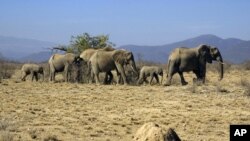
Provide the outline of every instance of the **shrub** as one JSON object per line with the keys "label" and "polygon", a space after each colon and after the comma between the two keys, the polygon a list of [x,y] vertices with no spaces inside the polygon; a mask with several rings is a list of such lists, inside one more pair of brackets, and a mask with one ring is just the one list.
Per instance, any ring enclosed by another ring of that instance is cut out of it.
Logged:
{"label": "shrub", "polygon": [[244,93],[246,96],[250,96],[250,81],[249,81],[246,79],[241,79],[240,83],[243,88],[245,89]]}
{"label": "shrub", "polygon": [[10,77],[14,74],[15,70],[19,68],[20,66],[20,64],[15,62],[5,61],[4,60],[0,60],[0,79],[5,79],[12,78]]}
{"label": "shrub", "polygon": [[249,61],[245,61],[242,65],[242,67],[246,70],[250,70],[250,59]]}

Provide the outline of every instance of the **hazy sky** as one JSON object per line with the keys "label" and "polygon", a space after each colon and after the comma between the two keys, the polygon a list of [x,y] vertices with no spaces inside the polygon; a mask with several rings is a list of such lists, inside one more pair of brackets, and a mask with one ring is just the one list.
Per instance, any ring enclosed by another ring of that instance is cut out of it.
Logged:
{"label": "hazy sky", "polygon": [[240,38],[246,40],[250,40],[250,0],[0,0],[0,35],[27,38],[31,38],[40,40],[49,41],[61,44],[68,44],[72,35],[77,35],[86,32],[90,33],[91,35],[108,34],[111,41],[118,45],[130,44],[145,45],[161,45],[197,36],[203,34],[214,34],[223,38],[234,37]]}

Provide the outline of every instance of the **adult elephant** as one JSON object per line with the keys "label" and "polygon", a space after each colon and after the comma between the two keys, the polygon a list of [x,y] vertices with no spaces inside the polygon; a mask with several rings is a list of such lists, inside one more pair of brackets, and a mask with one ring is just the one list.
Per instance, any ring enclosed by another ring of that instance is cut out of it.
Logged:
{"label": "adult elephant", "polygon": [[201,83],[205,83],[206,69],[206,63],[212,63],[213,60],[220,62],[220,81],[223,77],[223,60],[220,52],[218,48],[203,44],[195,48],[184,48],[186,47],[178,48],[174,49],[171,53],[168,60],[168,67],[167,80],[165,84],[163,84],[167,86],[171,84],[171,80],[173,75],[177,72],[180,76],[182,85],[186,85],[187,83],[184,78],[183,76],[183,72],[193,71],[195,74],[198,80],[203,82]]}
{"label": "adult elephant", "polygon": [[[161,67],[155,66],[143,66],[140,71],[140,76],[138,82],[137,80],[137,84],[141,84],[145,81],[148,81],[146,80],[148,76],[149,78],[150,76],[150,81],[149,83],[151,86],[153,78],[155,78],[157,82],[157,83],[162,83],[163,77],[163,69]],[[159,82],[159,79],[158,75],[161,76],[161,81]]]}
{"label": "adult elephant", "polygon": [[31,74],[32,80],[32,82],[35,77],[36,81],[38,81],[38,74],[42,74],[43,78],[44,81],[44,71],[43,67],[36,64],[24,64],[21,69],[22,75],[22,76],[21,80],[24,81],[25,81],[27,76],[30,74]]}
{"label": "adult elephant", "polygon": [[65,54],[55,54],[51,56],[48,62],[49,63],[50,73],[50,81],[55,81],[55,74],[58,72],[63,72],[64,70],[64,78],[67,83],[70,79],[70,70],[72,66],[73,63],[77,63],[81,60],[80,57],[72,53],[67,53]]}
{"label": "adult elephant", "polygon": [[132,52],[131,52],[124,50],[118,50],[108,51],[98,50],[90,59],[89,63],[91,66],[91,68],[95,76],[96,83],[99,84],[100,84],[99,77],[99,73],[102,72],[111,72],[111,70],[116,70],[118,74],[120,74],[122,77],[124,84],[126,85],[128,84],[127,81],[124,68],[125,65],[130,65],[130,66],[134,72],[138,75],[138,73],[136,67],[136,66]]}
{"label": "adult elephant", "polygon": [[[93,75],[91,71],[90,66],[89,67],[88,63],[93,54],[97,52],[98,50],[107,51],[111,51],[115,50],[114,48],[110,47],[106,47],[98,49],[90,48],[85,50],[80,54],[80,58],[82,58],[82,59],[87,65],[87,67],[90,72],[87,72],[92,74],[88,75],[88,81],[93,81]],[[105,75],[104,83],[107,84],[111,83],[113,76],[111,72],[107,72]]]}

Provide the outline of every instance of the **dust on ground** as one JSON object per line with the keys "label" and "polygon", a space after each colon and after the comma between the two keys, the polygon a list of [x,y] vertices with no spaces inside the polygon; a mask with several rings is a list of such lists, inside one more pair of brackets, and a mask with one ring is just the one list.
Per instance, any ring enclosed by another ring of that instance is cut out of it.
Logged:
{"label": "dust on ground", "polygon": [[[190,84],[182,87],[179,82],[168,87],[157,85],[128,86],[118,85],[102,85],[70,83],[32,82],[29,80],[22,82],[16,79],[3,80],[0,84],[0,137],[23,141],[36,140],[45,140],[51,138],[68,141],[87,141],[91,140],[98,141],[128,141],[132,139],[136,132],[144,123],[151,122],[157,123],[164,129],[173,128],[182,140],[186,141],[199,140],[207,140],[212,141],[225,140],[229,140],[229,124],[250,124],[250,94],[247,96],[248,88],[242,85],[242,81],[249,81],[250,75],[250,71],[239,71],[235,70],[226,72],[223,80],[219,82],[217,73],[208,72],[207,77],[206,85],[197,86],[192,84],[193,74],[184,74]],[[176,81],[180,81],[177,75]]]}

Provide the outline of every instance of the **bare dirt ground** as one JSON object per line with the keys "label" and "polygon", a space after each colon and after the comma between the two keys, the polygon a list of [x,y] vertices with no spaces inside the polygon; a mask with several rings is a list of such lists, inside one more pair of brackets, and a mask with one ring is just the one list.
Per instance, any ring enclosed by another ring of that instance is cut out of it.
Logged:
{"label": "bare dirt ground", "polygon": [[137,86],[109,85],[82,84],[61,82],[59,83],[39,82],[31,83],[29,79],[24,83],[14,78],[7,80],[3,80],[0,84],[0,139],[9,139],[25,141],[34,140],[49,140],[49,139],[69,141],[87,141],[91,140],[98,141],[130,141],[135,133],[144,123],[151,122],[157,123],[166,130],[170,127],[174,129],[183,141],[222,141],[229,140],[229,124],[250,124],[250,88],[245,83],[250,81],[250,71],[231,70],[226,72],[223,80],[218,82],[218,73],[207,72],[207,84],[200,86],[192,85],[192,73],[185,75],[189,84],[185,86],[180,85],[178,76],[176,76],[174,85],[167,87],[156,85],[151,86],[147,85]]}

